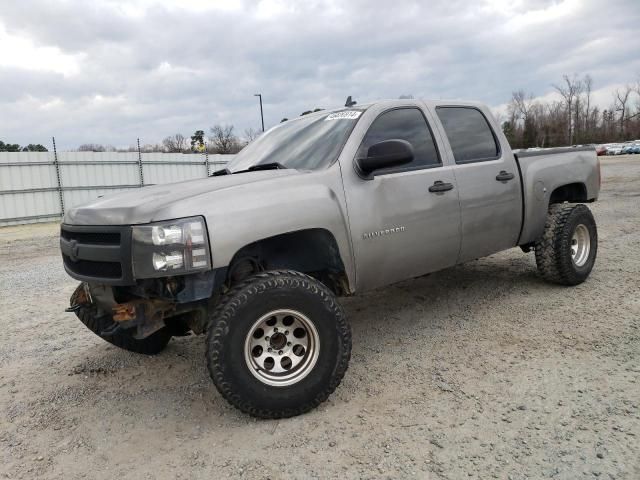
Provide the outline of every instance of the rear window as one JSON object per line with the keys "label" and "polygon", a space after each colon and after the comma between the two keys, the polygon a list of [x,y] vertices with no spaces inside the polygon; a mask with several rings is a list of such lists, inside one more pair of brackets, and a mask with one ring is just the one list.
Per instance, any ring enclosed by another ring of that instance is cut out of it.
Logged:
{"label": "rear window", "polygon": [[499,155],[499,148],[492,130],[483,114],[478,109],[467,107],[437,107],[436,112],[442,123],[452,149],[456,163],[463,163],[496,159]]}

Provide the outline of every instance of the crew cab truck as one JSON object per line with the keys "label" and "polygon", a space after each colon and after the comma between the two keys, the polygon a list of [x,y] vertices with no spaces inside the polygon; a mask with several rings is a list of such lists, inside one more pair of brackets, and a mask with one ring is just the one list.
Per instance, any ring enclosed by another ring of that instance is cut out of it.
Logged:
{"label": "crew cab truck", "polygon": [[62,222],[60,242],[64,266],[69,275],[82,282],[72,295],[70,308],[89,329],[117,347],[145,354],[159,353],[175,335],[206,334],[206,363],[216,388],[232,405],[256,417],[277,418],[301,414],[320,404],[337,388],[347,369],[351,350],[351,331],[338,298],[433,272],[517,246],[526,252],[533,250],[539,273],[545,279],[568,287],[585,281],[593,267],[597,248],[596,223],[586,203],[596,201],[600,187],[599,163],[593,148],[556,149],[514,154],[487,106],[470,102],[392,100],[315,113],[276,125],[241,151],[225,169],[206,179],[147,187],[128,193],[105,197],[67,211]]}

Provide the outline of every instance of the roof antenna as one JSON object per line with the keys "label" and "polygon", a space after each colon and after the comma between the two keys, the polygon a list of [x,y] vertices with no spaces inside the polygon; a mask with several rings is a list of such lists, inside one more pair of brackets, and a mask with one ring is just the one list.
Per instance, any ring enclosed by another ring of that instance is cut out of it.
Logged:
{"label": "roof antenna", "polygon": [[357,104],[357,102],[353,100],[352,101],[352,96],[348,96],[346,100],[345,107],[352,107],[352,106]]}

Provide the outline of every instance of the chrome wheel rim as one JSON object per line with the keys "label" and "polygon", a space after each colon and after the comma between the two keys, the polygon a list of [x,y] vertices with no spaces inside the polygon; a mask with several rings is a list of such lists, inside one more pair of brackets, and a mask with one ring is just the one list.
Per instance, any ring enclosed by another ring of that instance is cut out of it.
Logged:
{"label": "chrome wheel rim", "polygon": [[589,232],[586,226],[580,223],[576,228],[571,239],[571,257],[574,264],[579,267],[583,266],[586,262],[589,256],[590,248],[590,237]]}
{"label": "chrome wheel rim", "polygon": [[279,309],[268,313],[259,318],[250,329],[246,337],[244,349],[245,360],[248,368],[252,375],[265,384],[273,386],[288,386],[299,382],[309,374],[317,362],[320,347],[318,333],[314,325],[308,317],[298,311],[283,309]]}

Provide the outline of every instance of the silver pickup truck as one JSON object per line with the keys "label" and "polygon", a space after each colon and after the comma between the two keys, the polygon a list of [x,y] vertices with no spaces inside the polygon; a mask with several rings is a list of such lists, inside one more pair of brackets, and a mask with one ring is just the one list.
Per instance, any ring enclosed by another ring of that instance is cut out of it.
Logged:
{"label": "silver pickup truck", "polygon": [[206,360],[212,380],[223,397],[243,411],[261,418],[287,417],[307,412],[328,398],[346,373],[351,351],[351,332],[343,310],[336,299],[432,272],[518,246],[525,252],[533,250],[540,276],[560,285],[576,285],[586,280],[594,264],[598,244],[595,220],[585,203],[596,201],[600,187],[600,168],[594,149],[570,148],[514,154],[487,107],[473,102],[394,100],[313,113],[275,126],[240,152],[227,168],[206,179],[148,187],[128,193],[106,197],[68,211],[62,220],[60,246],[67,273],[80,282],[69,307],[90,330],[116,346],[148,355],[160,352],[174,336],[206,333]]}

